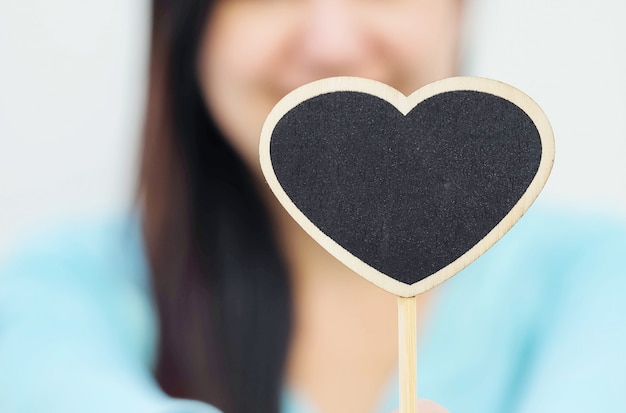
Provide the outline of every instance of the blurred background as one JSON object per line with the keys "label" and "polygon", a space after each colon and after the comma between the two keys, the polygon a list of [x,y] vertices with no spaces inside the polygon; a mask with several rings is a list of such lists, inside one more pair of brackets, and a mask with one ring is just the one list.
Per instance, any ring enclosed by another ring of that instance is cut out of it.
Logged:
{"label": "blurred background", "polygon": [[[149,1],[143,0],[0,0],[0,259],[24,239],[60,221],[88,219],[124,212],[132,201],[146,82]],[[468,0],[467,31],[463,74],[494,78],[514,85],[534,98],[549,116],[555,133],[557,148],[555,168],[542,197],[544,201],[570,209],[596,209],[626,220],[626,24],[626,0]]]}

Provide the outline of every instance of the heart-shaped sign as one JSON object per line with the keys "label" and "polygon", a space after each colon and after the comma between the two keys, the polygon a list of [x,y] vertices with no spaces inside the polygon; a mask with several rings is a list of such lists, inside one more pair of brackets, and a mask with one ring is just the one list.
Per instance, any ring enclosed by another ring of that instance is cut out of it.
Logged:
{"label": "heart-shaped sign", "polygon": [[552,168],[554,153],[552,130],[540,107],[521,91],[500,82],[480,78],[458,77],[432,83],[407,96],[384,84],[364,79],[343,77],[326,79],[308,84],[290,93],[275,106],[264,124],[260,145],[261,167],[268,183],[280,202],[292,216],[317,242],[354,271],[380,287],[399,296],[411,297],[429,289],[454,275],[478,257],[506,233],[528,208],[540,192]]}

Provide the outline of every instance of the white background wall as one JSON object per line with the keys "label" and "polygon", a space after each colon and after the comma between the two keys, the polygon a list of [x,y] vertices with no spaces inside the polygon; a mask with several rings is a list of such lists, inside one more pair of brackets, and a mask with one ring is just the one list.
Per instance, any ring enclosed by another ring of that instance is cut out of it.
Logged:
{"label": "white background wall", "polygon": [[472,11],[471,28],[475,40],[467,69],[471,74],[495,78],[514,85],[527,93],[542,106],[552,124],[556,142],[556,160],[552,175],[542,196],[571,209],[591,207],[608,211],[626,218],[626,24],[626,0],[598,0],[593,2],[581,0],[481,0]]}
{"label": "white background wall", "polygon": [[[0,256],[22,239],[55,221],[105,214],[125,209],[132,195],[145,87],[146,53],[149,8],[147,0],[0,0]],[[554,171],[543,196],[551,201],[572,208],[594,208],[608,211],[626,218],[626,27],[626,2],[622,0],[470,0],[468,53],[465,73],[498,79],[514,85],[526,92],[542,106],[552,121],[557,141],[557,158]]]}
{"label": "white background wall", "polygon": [[132,195],[145,85],[146,50],[148,31],[148,1],[141,0],[0,0],[0,256],[11,245],[56,221],[104,214],[124,208]]}

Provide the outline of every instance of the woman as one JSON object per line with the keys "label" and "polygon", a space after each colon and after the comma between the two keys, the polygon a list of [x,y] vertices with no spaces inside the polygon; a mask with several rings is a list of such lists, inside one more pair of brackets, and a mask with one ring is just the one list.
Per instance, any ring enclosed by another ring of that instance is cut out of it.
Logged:
{"label": "woman", "polygon": [[[145,151],[143,184],[146,212],[146,231],[161,318],[163,346],[157,372],[160,382],[171,394],[210,401],[228,411],[276,411],[284,370],[289,383],[306,389],[322,411],[372,411],[393,373],[396,362],[396,298],[356,277],[312,242],[269,195],[258,166],[258,139],[264,118],[283,95],[306,82],[335,75],[354,75],[382,80],[407,94],[425,84],[456,72],[461,12],[460,1],[372,3],[326,0],[297,2],[256,2],[222,1],[211,7],[205,2],[186,2],[185,6],[155,2],[152,97],[148,111],[147,150],[171,145],[161,152],[173,170],[164,169],[164,159]],[[198,320],[188,344],[183,343],[180,320],[194,314],[206,314]],[[173,252],[170,245],[150,243],[166,239],[185,246]],[[181,305],[187,290],[199,295]],[[166,199],[175,204],[155,210]],[[172,195],[183,188],[188,193]],[[206,303],[216,303],[209,312]],[[357,322],[367,316],[367,325]]]}
{"label": "woman", "polygon": [[[335,75],[353,75],[381,80],[407,94],[425,84],[456,73],[463,3],[459,0],[265,0],[154,1],[149,94],[140,185],[141,229],[116,222],[43,242],[56,248],[40,257],[36,249],[4,270],[0,343],[0,411],[209,412],[211,404],[226,412],[387,412],[396,406],[396,299],[350,272],[311,241],[278,206],[263,183],[257,160],[258,135],[266,114],[284,94],[306,82]],[[619,294],[625,283],[618,257],[626,248],[624,230],[592,219],[577,227],[568,219],[532,212],[495,247],[462,274],[419,299],[421,393],[456,411],[491,412],[586,411],[618,406],[626,373],[623,307]],[[611,377],[611,385],[598,384],[599,378]],[[430,403],[421,412],[441,411]]]}

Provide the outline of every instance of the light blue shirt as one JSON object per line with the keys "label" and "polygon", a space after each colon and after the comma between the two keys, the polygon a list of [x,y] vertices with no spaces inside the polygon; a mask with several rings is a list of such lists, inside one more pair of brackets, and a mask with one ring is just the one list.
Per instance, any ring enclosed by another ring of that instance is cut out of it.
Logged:
{"label": "light blue shirt", "polygon": [[[488,413],[595,412],[626,411],[626,228],[600,216],[569,217],[534,208],[495,246],[465,270],[437,288],[438,293],[418,351],[419,396],[437,401],[452,412]],[[157,347],[158,328],[137,221],[133,218],[63,228],[31,243],[0,268],[0,413],[213,413],[217,410],[201,402],[169,399],[159,388],[151,374]],[[305,396],[285,389],[282,412],[287,413],[319,413]],[[397,382],[392,377],[375,413],[385,413],[397,407]]]}

